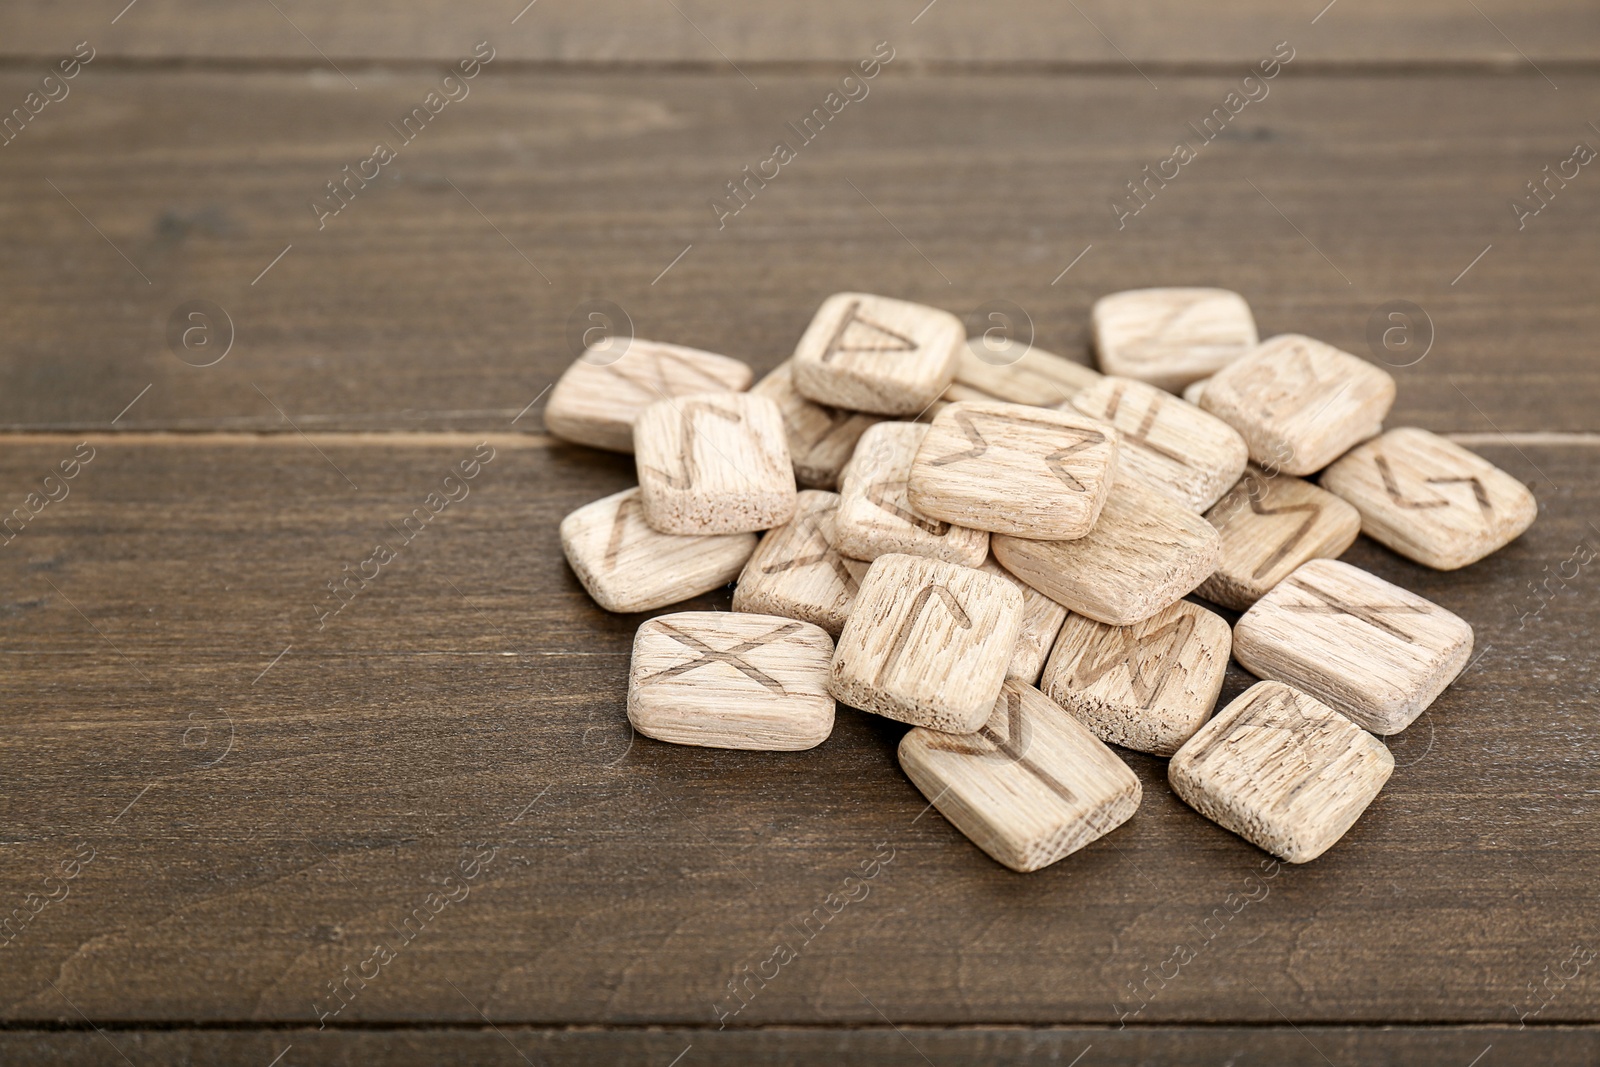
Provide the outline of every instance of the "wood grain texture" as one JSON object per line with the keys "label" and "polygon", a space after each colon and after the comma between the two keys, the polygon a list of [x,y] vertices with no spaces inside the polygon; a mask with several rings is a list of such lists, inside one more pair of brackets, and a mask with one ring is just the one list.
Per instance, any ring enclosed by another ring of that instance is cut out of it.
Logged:
{"label": "wood grain texture", "polygon": [[899,299],[857,292],[832,293],[823,303],[800,338],[790,363],[795,389],[816,403],[881,415],[914,417],[934,402],[954,378],[958,350],[964,346],[964,329],[959,318],[947,311]]}
{"label": "wood grain texture", "polygon": [[810,622],[836,637],[842,629],[869,565],[842,555],[835,546],[836,536],[834,522],[840,499],[837,494],[814,490],[801,490],[798,495],[795,517],[787,524],[767,532],[739,576],[732,603],[734,611],[780,615]]}
{"label": "wood grain texture", "polygon": [[1037,686],[1047,658],[1067,615],[1067,609],[1006,571],[991,555],[977,569],[1003,577],[1012,582],[1023,596],[1023,614],[1021,630],[1007,670],[1007,678]]}
{"label": "wood grain texture", "polygon": [[969,337],[967,344],[959,353],[953,389],[960,387],[980,395],[955,395],[952,400],[991,400],[1050,407],[1062,407],[1079,391],[1096,383],[1100,376],[1094,369],[1011,337],[1009,331],[994,341],[984,335]]}
{"label": "wood grain texture", "polygon": [[921,555],[974,568],[988,556],[990,533],[936,520],[919,514],[908,502],[907,483],[918,451],[929,429],[922,424],[885,422],[867,429],[842,477],[840,506],[835,515],[836,544],[842,554],[869,562],[889,552]]}
{"label": "wood grain texture", "polygon": [[1242,296],[1229,290],[1192,287],[1168,287],[1125,291],[1099,298],[1091,309],[1090,324],[1097,362],[1103,373],[1144,382],[1177,394],[1196,381],[1208,377],[1255,346],[1259,339],[1252,312]]}
{"label": "wood grain texture", "polygon": [[881,419],[877,416],[820,405],[805,398],[794,388],[791,363],[785,361],[760,380],[751,391],[775,401],[782,413],[787,433],[787,441],[798,485],[809,489],[831,490],[837,488],[840,474],[851,457],[862,434]]}
{"label": "wood grain texture", "polygon": [[663,533],[698,535],[761,531],[789,522],[795,511],[797,490],[783,417],[776,404],[764,396],[733,393],[701,393],[659,400],[645,409],[634,423],[635,452],[640,486],[640,500],[647,523]]}
{"label": "wood grain texture", "polygon": [[749,366],[736,360],[684,346],[614,336],[587,349],[557,380],[544,407],[544,422],[550,433],[579,444],[627,453],[634,452],[633,424],[644,409],[665,398],[717,391],[743,391],[754,378]]}
{"label": "wood grain texture", "polygon": [[[1520,232],[1507,200],[1584,136],[1600,78],[1580,71],[1558,76],[1559,94],[1537,76],[1286,76],[1120,231],[1107,203],[1234,87],[1233,76],[1163,75],[1159,92],[1128,76],[896,77],[893,64],[722,230],[708,204],[835,86],[833,72],[767,74],[755,93],[735,75],[483,73],[322,229],[307,203],[370,155],[374,143],[439,84],[434,72],[349,70],[359,93],[333,73],[126,71],[92,65],[9,146],[0,182],[0,322],[0,427],[163,430],[302,430],[538,430],[538,408],[522,412],[577,357],[568,330],[604,298],[626,310],[638,334],[738,357],[762,373],[787,358],[821,299],[841,287],[886,291],[967,315],[998,295],[1025,308],[1042,348],[1086,362],[1088,309],[1098,296],[1143,285],[1220,283],[1245,295],[1264,334],[1299,331],[1362,355],[1374,308],[1400,296],[1424,306],[1441,341],[1425,360],[1393,371],[1402,386],[1390,422],[1441,431],[1595,431],[1600,366],[1586,356],[1600,329],[1600,308],[1584,284],[1600,198],[1575,181]],[[166,347],[166,323],[179,306],[211,299],[232,318],[235,347],[214,367],[186,366]],[[35,68],[0,74],[0,94],[16,103],[38,80]],[[951,281],[949,285],[846,181],[848,177]],[[1488,45],[1497,39],[1474,11],[1453,1]],[[71,206],[75,205],[151,280],[149,285]],[[1327,33],[1352,0],[1343,0],[1313,29]],[[1303,244],[1274,204],[1339,268]],[[125,30],[152,0],[143,0],[116,25]]]}

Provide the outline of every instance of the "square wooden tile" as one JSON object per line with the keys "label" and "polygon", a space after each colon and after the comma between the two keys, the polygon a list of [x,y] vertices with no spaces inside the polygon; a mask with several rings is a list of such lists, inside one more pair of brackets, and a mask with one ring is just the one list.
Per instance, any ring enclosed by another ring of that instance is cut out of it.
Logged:
{"label": "square wooden tile", "polygon": [[960,831],[999,863],[1019,872],[1035,871],[1059,860],[1125,823],[1139,807],[1143,790],[1135,773],[1089,731],[1026,683],[1007,680],[985,725],[977,733],[959,736],[918,727],[903,736],[898,751],[900,765],[922,793]]}
{"label": "square wooden tile", "polygon": [[1229,659],[1232,632],[1223,617],[1181,600],[1144,621],[1130,626],[1109,626],[1073,613],[1066,618],[1045,670],[1041,689],[1054,701],[1073,714],[1104,741],[1136,750],[1169,757],[1209,719],[1220,692]]}
{"label": "square wooden tile", "polygon": [[1036,347],[992,346],[980,335],[969,338],[959,352],[953,387],[960,386],[973,392],[952,399],[991,400],[1045,407],[1058,407],[1066,404],[1077,392],[1094,384],[1102,376],[1094,369]]}
{"label": "square wooden tile", "polygon": [[1083,538],[1073,541],[1039,541],[997,534],[990,539],[996,560],[1014,575],[1076,613],[1112,625],[1130,625],[1145,620],[1189,593],[1214,571],[1220,556],[1220,540],[1211,524],[1163,494],[1119,476],[1095,527]]}
{"label": "square wooden tile", "polygon": [[922,557],[893,554],[880,556],[870,568],[840,637],[832,665],[829,689],[843,703],[897,720],[954,733],[972,733],[984,725],[1003,681],[1022,623],[1022,597],[1011,581],[976,570]]}
{"label": "square wooden tile", "polygon": [[629,341],[620,357],[594,348],[570,365],[552,389],[544,411],[545,426],[552,435],[581,444],[628,454],[634,450],[633,424],[644,408],[665,398],[720,391],[740,392],[749,387],[754,374],[749,366],[736,359],[688,347],[638,339]]}
{"label": "square wooden tile", "polygon": [[843,410],[814,403],[794,389],[792,367],[786,360],[752,387],[751,393],[766,396],[777,404],[783,416],[787,434],[787,441],[798,484],[805,488],[832,490],[837,487],[840,473],[852,455],[862,434],[882,419],[878,416]]}
{"label": "square wooden tile", "polygon": [[967,527],[1043,540],[1069,540],[1084,537],[1096,522],[1109,492],[1119,453],[1119,433],[1112,427],[1074,412],[995,402],[960,402],[944,408],[927,428],[908,476],[907,493],[912,509],[921,514]]}
{"label": "square wooden tile", "polygon": [[1513,540],[1529,527],[1539,511],[1535,497],[1523,483],[1456,443],[1420,428],[1398,428],[1355,448],[1327,469],[1320,479],[1322,487],[1350,502],[1360,514],[1362,531],[1410,559],[1440,570],[1453,570],[1478,561]]}
{"label": "square wooden tile", "polygon": [[1199,595],[1228,608],[1243,612],[1304,562],[1317,558],[1336,558],[1349,548],[1361,529],[1360,515],[1347,502],[1311,483],[1286,474],[1270,475],[1251,465],[1237,484],[1205,516],[1218,531],[1221,539],[1221,560],[1215,572],[1198,588]]}
{"label": "square wooden tile", "polygon": [[605,610],[622,613],[650,611],[709,592],[737,579],[757,546],[756,534],[679,535],[659,533],[646,523],[637,486],[590,503],[565,516],[560,526],[560,538],[567,560],[588,594]]}
{"label": "square wooden tile", "polygon": [[668,533],[723,533],[762,530],[786,523],[794,512],[797,491],[781,413],[771,399],[746,393],[696,394],[660,401],[646,408],[635,423],[635,452],[645,517],[653,528]]}
{"label": "square wooden tile", "polygon": [[1374,733],[1386,735],[1404,730],[1466,668],[1474,642],[1471,625],[1438,605],[1356,567],[1334,560],[1319,559],[1304,564],[1262,598],[1236,622],[1233,654],[1245,668],[1260,677],[1283,681],[1324,701]]}
{"label": "square wooden tile", "polygon": [[1118,469],[1175,498],[1194,511],[1203,512],[1217,502],[1237,481],[1247,465],[1248,449],[1240,434],[1220,419],[1151,385],[1121,377],[1103,377],[1100,382],[1078,393],[1070,403],[1077,411],[1115,426],[1120,435]]}
{"label": "square wooden tile", "polygon": [[913,303],[861,293],[844,292],[827,297],[796,347],[792,361],[796,389],[817,403],[853,410],[893,416],[914,416],[936,400],[953,379],[959,349],[964,347],[965,331],[960,319],[949,312]]}
{"label": "square wooden tile", "polygon": [[814,747],[830,736],[836,704],[825,688],[833,649],[831,638],[818,627],[795,619],[729,612],[685,612],[658,617],[641,624],[634,642],[627,703],[629,719],[641,734],[670,743],[751,750],[799,750]]}
{"label": "square wooden tile", "polygon": [[1394,758],[1381,742],[1317,699],[1277,681],[1262,681],[1248,689],[1208,722],[1174,755],[1168,766],[1169,781],[1177,795],[1202,815],[1290,863],[1302,863],[1317,858],[1343,836],[1375,798],[1394,769]]}
{"label": "square wooden tile", "polygon": [[1319,341],[1299,335],[1277,335],[1214,374],[1200,398],[1200,406],[1238,430],[1248,444],[1251,459],[1264,469],[1304,476],[1322,469],[1357,443],[1377,434],[1395,396],[1395,380],[1385,371],[1357,357]]}
{"label": "square wooden tile", "polygon": [[978,569],[1000,576],[1011,582],[1023,596],[1023,619],[1021,632],[1006,673],[1007,678],[1019,680],[1030,685],[1036,685],[1062,625],[1068,614],[1067,609],[1021,581],[1004,569],[991,554]]}
{"label": "square wooden tile", "polygon": [[853,457],[841,476],[841,503],[835,517],[836,545],[845,556],[868,561],[890,552],[921,555],[975,568],[988,554],[990,533],[955,525],[921,515],[912,508],[907,498],[907,480],[917,451],[929,429],[917,423],[883,422],[864,432]]}
{"label": "square wooden tile", "polygon": [[1153,288],[1120,292],[1100,298],[1091,309],[1091,328],[1100,367],[1106,373],[1142,381],[1176,393],[1193,381],[1211,375],[1252,348],[1259,338],[1249,304],[1236,292],[1212,288]]}
{"label": "square wooden tile", "polygon": [[789,522],[766,533],[739,578],[732,602],[734,611],[791,617],[815,624],[836,637],[841,632],[869,564],[842,556],[834,546],[834,520],[840,498],[836,493],[803,489],[799,494],[795,515]]}

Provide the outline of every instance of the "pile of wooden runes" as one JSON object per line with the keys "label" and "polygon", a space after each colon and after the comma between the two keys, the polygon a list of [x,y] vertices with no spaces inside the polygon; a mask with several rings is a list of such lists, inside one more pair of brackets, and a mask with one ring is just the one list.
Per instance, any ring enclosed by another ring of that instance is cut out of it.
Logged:
{"label": "pile of wooden runes", "polygon": [[[1390,777],[1395,761],[1378,737],[1403,731],[1468,664],[1474,633],[1456,614],[1336,558],[1363,532],[1425,566],[1448,570],[1471,564],[1520,535],[1538,510],[1526,486],[1471,452],[1420,428],[1381,428],[1396,392],[1392,376],[1367,361],[1302,335],[1258,339],[1250,309],[1238,294],[1216,289],[1154,289],[1111,294],[1095,304],[1091,325],[1101,373],[1033,347],[969,341],[952,313],[870,294],[840,293],[825,300],[788,361],[755,385],[744,362],[693,349],[639,340],[587,351],[555,385],[546,412],[549,431],[572,441],[636,455],[639,485],[573,511],[560,526],[565,555],[588,593],[609,612],[649,612],[737,581],[730,612],[679,612],[644,621],[634,645],[626,710],[637,731],[665,742],[738,749],[805,750],[830,736],[837,702],[914,725],[898,746],[904,773],[954,825],[999,862],[1023,872],[1050,864],[1124,823],[1140,805],[1140,782],[1108,744],[1167,757],[1173,790],[1203,815],[1291,863],[1316,858],[1348,830]],[[1230,655],[1262,680],[1213,715]],[[1189,595],[1243,613],[1234,627]]]}

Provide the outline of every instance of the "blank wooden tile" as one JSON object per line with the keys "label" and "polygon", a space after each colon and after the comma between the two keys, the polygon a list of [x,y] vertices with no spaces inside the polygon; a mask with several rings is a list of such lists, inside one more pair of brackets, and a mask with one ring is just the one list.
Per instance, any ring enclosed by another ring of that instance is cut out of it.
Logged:
{"label": "blank wooden tile", "polygon": [[682,346],[637,339],[629,342],[623,355],[608,363],[609,355],[587,353],[567,368],[552,390],[543,415],[547,430],[557,437],[598,448],[627,453],[634,451],[633,425],[638,415],[648,406],[667,397],[722,391],[738,392],[748,388],[754,375],[750,367],[737,359]]}
{"label": "blank wooden tile", "polygon": [[1045,407],[1061,407],[1078,392],[1099,380],[1100,374],[1091,368],[1033,346],[1018,349],[1009,347],[994,348],[981,335],[968,338],[960,351],[953,385],[972,391],[951,399],[991,400]]}
{"label": "blank wooden tile", "polygon": [[1215,572],[1198,588],[1199,595],[1228,608],[1243,612],[1304,562],[1317,558],[1336,558],[1351,546],[1360,530],[1360,516],[1348,503],[1311,483],[1286,474],[1270,475],[1251,465],[1237,484],[1205,516],[1218,531],[1221,539],[1221,560]]}
{"label": "blank wooden tile", "polygon": [[1046,661],[1068,612],[1066,608],[1011,575],[990,555],[978,569],[1003,577],[1017,587],[1023,598],[1023,619],[1021,632],[1006,673],[1007,678],[1014,679],[1033,685],[1037,684]]}
{"label": "blank wooden tile", "polygon": [[1115,426],[1120,434],[1118,469],[1175,498],[1194,511],[1202,512],[1218,501],[1240,477],[1248,461],[1248,449],[1241,435],[1222,420],[1149,384],[1118,377],[1103,377],[1100,382],[1078,393],[1071,402],[1074,409]]}
{"label": "blank wooden tile", "polygon": [[961,402],[945,407],[933,421],[918,448],[908,477],[907,494],[912,508],[918,513],[967,527],[1045,540],[1067,540],[1085,537],[1098,518],[1109,492],[1119,453],[1119,434],[1114,428],[1077,413],[996,402]]}
{"label": "blank wooden tile", "polygon": [[1250,307],[1238,293],[1215,288],[1153,288],[1114,293],[1097,300],[1091,311],[1091,327],[1100,367],[1106,373],[1143,381],[1175,393],[1194,381],[1206,377],[1246,353],[1259,340]]}
{"label": "blank wooden tile", "polygon": [[759,750],[799,750],[813,747],[830,736],[836,706],[826,687],[833,642],[822,629],[801,621],[773,616],[727,612],[685,612],[658,617],[642,624],[634,642],[627,703],[629,719],[639,732],[661,741],[708,747]]}
{"label": "blank wooden tile", "polygon": [[956,828],[1002,865],[1022,873],[1050,865],[1115,829],[1135,814],[1143,793],[1135,773],[1084,727],[1027,684],[1008,679],[981,731],[963,737],[917,727],[903,736],[898,751],[900,764],[915,785]]}
{"label": "blank wooden tile", "polygon": [[758,544],[755,534],[681,535],[658,533],[645,522],[639,488],[631,488],[583,506],[565,517],[560,526],[561,543],[570,565],[589,595],[607,611],[625,613],[650,611],[706,593],[737,579]]}
{"label": "blank wooden tile", "polygon": [[851,457],[861,434],[882,419],[877,416],[820,405],[805,398],[793,387],[792,365],[785,361],[750,389],[752,393],[766,396],[777,404],[783,416],[787,434],[787,441],[798,484],[806,488],[832,490],[836,488],[841,470]]}
{"label": "blank wooden tile", "polygon": [[1169,762],[1169,780],[1176,794],[1202,815],[1290,863],[1302,863],[1317,858],[1343,836],[1375,798],[1394,769],[1394,758],[1382,743],[1315,698],[1277,681],[1263,681],[1246,690],[1196,733]]}
{"label": "blank wooden tile", "polygon": [[1404,730],[1460,673],[1470,660],[1474,634],[1468,623],[1438,605],[1349,564],[1324,559],[1307,562],[1269,592],[1238,620],[1234,634],[1234,655],[1244,667],[1260,677],[1284,681],[1324,701],[1372,732],[1387,735]]}
{"label": "blank wooden tile", "polygon": [[1363,360],[1317,340],[1299,335],[1278,335],[1213,375],[1200,399],[1200,406],[1237,429],[1248,444],[1251,459],[1265,469],[1306,476],[1323,468],[1360,441],[1377,434],[1395,396],[1395,381],[1387,372]]}
{"label": "blank wooden tile", "polygon": [[897,720],[954,733],[972,733],[984,725],[1001,686],[1022,625],[1022,596],[1009,580],[976,570],[922,557],[892,554],[878,557],[869,570],[840,637],[832,665],[829,690],[843,703]]}
{"label": "blank wooden tile", "polygon": [[1109,626],[1073,613],[1066,618],[1045,670],[1041,688],[1051,699],[1078,718],[1105,742],[1169,757],[1201,727],[1210,716],[1220,692],[1229,659],[1232,632],[1224,618],[1182,600],[1133,626]]}
{"label": "blank wooden tile", "polygon": [[827,297],[803,335],[792,358],[795,388],[817,403],[858,411],[897,416],[913,416],[935,401],[953,379],[959,349],[964,346],[965,332],[960,319],[949,312],[909,302],[850,291]]}
{"label": "blank wooden tile", "polygon": [[797,492],[781,414],[770,398],[748,394],[695,394],[658,402],[645,409],[635,423],[635,453],[646,520],[656,529],[670,533],[721,533],[763,530],[785,523],[793,514]]}
{"label": "blank wooden tile", "polygon": [[842,474],[840,507],[835,516],[836,546],[845,555],[868,562],[889,551],[920,555],[976,568],[988,554],[990,534],[923,516],[912,509],[907,497],[907,483],[914,457],[929,428],[916,423],[882,422],[864,433],[853,457]]}
{"label": "blank wooden tile", "polygon": [[1214,570],[1220,557],[1220,541],[1212,525],[1165,495],[1119,477],[1093,530],[1080,540],[1059,542],[1038,541],[997,534],[990,539],[995,557],[1013,575],[1077,613],[1111,625],[1129,625],[1145,620],[1194,590]]}
{"label": "blank wooden tile", "polygon": [[1351,503],[1360,514],[1362,531],[1410,559],[1440,570],[1452,570],[1476,562],[1518,537],[1534,521],[1538,508],[1534,496],[1523,483],[1468,450],[1436,434],[1417,428],[1397,428],[1356,448],[1323,472],[1321,485]]}
{"label": "blank wooden tile", "polygon": [[835,493],[805,489],[799,493],[796,511],[790,522],[767,533],[742,572],[731,604],[735,611],[792,617],[813,623],[834,636],[840,633],[869,565],[841,555],[834,546],[834,519],[840,499]]}

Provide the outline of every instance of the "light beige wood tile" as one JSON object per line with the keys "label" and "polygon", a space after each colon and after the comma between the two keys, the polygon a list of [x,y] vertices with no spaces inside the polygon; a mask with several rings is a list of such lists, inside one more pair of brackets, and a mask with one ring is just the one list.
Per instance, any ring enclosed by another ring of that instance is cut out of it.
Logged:
{"label": "light beige wood tile", "polygon": [[1232,632],[1224,618],[1182,600],[1133,626],[1109,626],[1076,614],[1067,616],[1043,674],[1043,692],[1089,727],[1101,740],[1140,751],[1169,757],[1209,719],[1219,695],[1229,659]]}
{"label": "light beige wood tile", "polygon": [[1269,592],[1238,620],[1234,634],[1234,655],[1245,668],[1260,677],[1286,682],[1326,702],[1371,732],[1387,735],[1406,729],[1462,671],[1470,660],[1474,634],[1468,623],[1438,605],[1347,563],[1324,559],[1307,562]]}
{"label": "light beige wood tile", "polygon": [[1336,558],[1351,546],[1360,530],[1360,516],[1347,502],[1311,483],[1286,474],[1270,475],[1251,465],[1227,495],[1205,514],[1208,521],[1220,532],[1222,558],[1215,572],[1198,588],[1199,595],[1228,608],[1243,612],[1304,562],[1317,558]]}
{"label": "light beige wood tile", "polygon": [[1526,485],[1477,455],[1438,435],[1416,428],[1397,428],[1352,450],[1326,470],[1320,479],[1322,487],[1350,502],[1360,514],[1362,531],[1410,559],[1440,570],[1452,570],[1474,563],[1514,540],[1533,523],[1539,506]]}
{"label": "light beige wood tile", "polygon": [[953,379],[959,349],[964,347],[965,332],[960,319],[949,312],[917,304],[868,294],[847,292],[832,295],[823,303],[798,344],[792,360],[796,389],[815,402],[856,411],[896,416],[914,416],[936,400]]}
{"label": "light beige wood tile", "polygon": [[756,534],[680,535],[658,533],[645,522],[637,486],[590,503],[565,516],[560,526],[561,543],[570,565],[588,594],[605,610],[622,613],[650,611],[706,593],[737,579],[758,544]]}
{"label": "light beige wood tile", "polygon": [[1197,732],[1169,761],[1168,778],[1176,794],[1202,815],[1290,863],[1303,863],[1318,857],[1342,837],[1376,797],[1394,769],[1394,758],[1381,742],[1317,699],[1277,681],[1261,681],[1244,692]]}
{"label": "light beige wood tile", "polygon": [[943,409],[929,427],[917,451],[908,476],[907,495],[912,508],[920,514],[968,527],[1045,540],[1067,540],[1085,537],[1098,518],[1109,492],[1119,453],[1119,434],[1114,428],[1078,413],[996,402],[960,402]]}
{"label": "light beige wood tile", "polygon": [[1008,679],[981,731],[961,737],[919,727],[903,736],[898,751],[901,767],[930,802],[960,831],[999,863],[1019,872],[1034,871],[1058,861],[1125,823],[1138,808],[1143,791],[1134,772],[1097,738],[1030,685]]}
{"label": "light beige wood tile", "polygon": [[981,335],[969,337],[959,352],[954,384],[972,391],[970,395],[957,396],[952,399],[994,400],[1045,407],[1061,407],[1079,391],[1094,384],[1101,376],[1094,369],[1039,348],[1012,344],[991,344]]}
{"label": "light beige wood tile", "polygon": [[685,612],[658,617],[642,624],[634,642],[627,703],[629,719],[639,732],[662,741],[708,747],[759,750],[798,750],[812,748],[830,736],[836,703],[825,687],[834,644],[823,629],[802,621],[774,616],[728,612]]}
{"label": "light beige wood tile", "polygon": [[633,424],[644,408],[667,397],[722,391],[740,392],[748,388],[754,375],[750,367],[736,359],[692,348],[633,338],[619,357],[601,347],[591,348],[565,371],[550,393],[543,417],[549,433],[566,440],[626,454],[634,450]]}
{"label": "light beige wood tile", "polygon": [[1080,540],[1059,542],[1038,541],[997,534],[990,540],[996,559],[1012,574],[1078,614],[1112,625],[1129,625],[1145,620],[1192,591],[1213,572],[1220,557],[1220,539],[1210,523],[1162,494],[1119,476],[1094,529]]}
{"label": "light beige wood tile", "polygon": [[1199,513],[1216,503],[1240,477],[1248,460],[1248,448],[1239,433],[1221,420],[1157,387],[1125,378],[1107,377],[1073,397],[1072,408],[1116,427],[1120,434],[1118,469],[1173,497]]}
{"label": "light beige wood tile", "polygon": [[746,393],[691,394],[654,403],[641,414],[635,424],[635,451],[645,517],[652,527],[667,533],[723,533],[762,530],[786,523],[794,512],[797,493],[781,412],[769,398]]}
{"label": "light beige wood tile", "polygon": [[1033,685],[1038,684],[1042,670],[1068,612],[1066,608],[1018,579],[1003,568],[991,554],[978,569],[1001,576],[1015,585],[1023,597],[1023,619],[1021,633],[1007,669],[1007,677]]}
{"label": "light beige wood tile", "polygon": [[1250,458],[1261,468],[1305,476],[1322,469],[1351,447],[1378,432],[1395,396],[1395,381],[1386,371],[1323,342],[1299,335],[1277,335],[1214,374],[1202,395],[1200,406],[1238,430],[1249,446]]}
{"label": "light beige wood tile", "polygon": [[998,694],[1021,629],[1023,598],[1011,581],[974,569],[916,556],[892,554],[880,556],[870,568],[837,645],[830,677],[830,691],[841,702],[894,719],[953,733],[972,733],[984,725]]}
{"label": "light beige wood tile", "polygon": [[732,602],[734,611],[791,617],[815,624],[836,637],[840,633],[869,564],[842,556],[834,546],[834,518],[841,498],[835,493],[803,489],[799,494],[795,516],[786,524],[767,532],[739,578]]}
{"label": "light beige wood tile", "polygon": [[840,474],[865,430],[883,419],[878,416],[843,410],[814,403],[794,389],[792,367],[786,360],[752,387],[751,393],[766,396],[777,404],[784,418],[788,445],[798,484],[806,488],[833,490],[838,486]]}
{"label": "light beige wood tile", "polygon": [[1210,288],[1153,288],[1114,293],[1097,300],[1091,311],[1091,329],[1099,363],[1105,373],[1143,381],[1174,393],[1196,380],[1212,374],[1251,349],[1259,340],[1249,304],[1236,292]]}
{"label": "light beige wood tile", "polygon": [[868,562],[889,551],[921,555],[975,568],[988,554],[990,535],[985,531],[971,529],[923,516],[914,510],[907,499],[907,480],[917,451],[929,428],[917,423],[883,422],[865,432],[850,463],[842,474],[840,507],[835,516],[836,546],[845,555]]}
{"label": "light beige wood tile", "polygon": [[1183,401],[1200,407],[1200,398],[1210,378],[1208,377],[1196,381],[1185,387],[1181,394]]}

